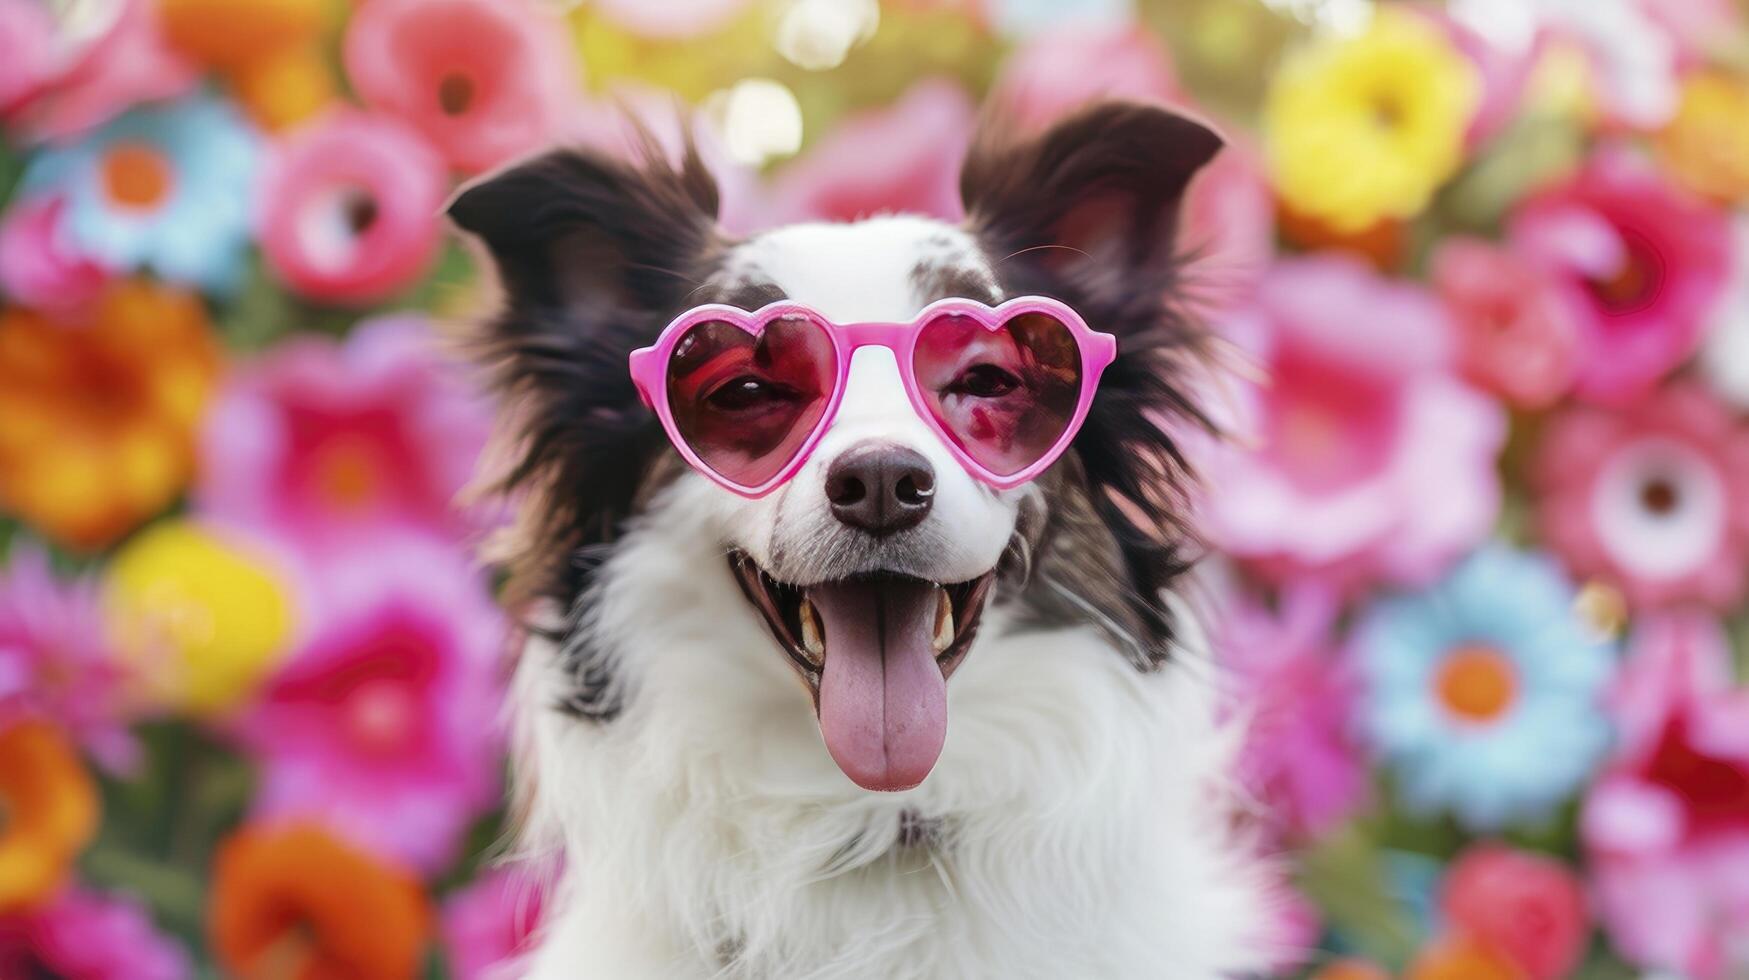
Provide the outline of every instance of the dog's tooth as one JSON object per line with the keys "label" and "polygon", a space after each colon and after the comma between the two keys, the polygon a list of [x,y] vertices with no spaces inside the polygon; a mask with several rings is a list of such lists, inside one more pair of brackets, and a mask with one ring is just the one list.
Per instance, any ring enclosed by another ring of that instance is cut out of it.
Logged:
{"label": "dog's tooth", "polygon": [[813,666],[818,667],[823,665],[825,648],[817,612],[809,599],[803,598],[799,608],[801,643],[804,654]]}
{"label": "dog's tooth", "polygon": [[951,600],[946,590],[938,586],[937,591],[938,598],[933,639],[933,648],[938,655],[944,652],[953,644],[955,636],[955,626]]}

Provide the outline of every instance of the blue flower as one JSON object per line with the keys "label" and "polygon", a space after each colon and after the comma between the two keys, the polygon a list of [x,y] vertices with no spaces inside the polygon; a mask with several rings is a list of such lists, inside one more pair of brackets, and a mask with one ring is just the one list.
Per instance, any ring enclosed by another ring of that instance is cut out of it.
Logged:
{"label": "blue flower", "polygon": [[1372,744],[1394,767],[1405,804],[1418,811],[1450,809],[1465,827],[1490,831],[1511,822],[1544,817],[1581,785],[1609,745],[1611,732],[1599,700],[1613,670],[1614,652],[1576,617],[1572,588],[1550,560],[1492,545],[1474,554],[1437,586],[1421,594],[1381,601],[1362,618],[1354,633],[1354,662],[1364,690],[1363,723]]}
{"label": "blue flower", "polygon": [[114,270],[148,269],[167,280],[223,293],[239,283],[250,235],[255,181],[262,155],[260,137],[231,105],[207,96],[129,112],[75,145],[43,152],[25,175],[24,191],[63,197],[63,231],[78,251]]}

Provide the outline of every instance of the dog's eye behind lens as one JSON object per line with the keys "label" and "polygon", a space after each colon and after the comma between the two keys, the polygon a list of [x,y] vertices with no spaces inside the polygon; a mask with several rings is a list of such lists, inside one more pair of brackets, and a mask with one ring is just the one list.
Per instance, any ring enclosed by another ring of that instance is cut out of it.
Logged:
{"label": "dog's eye behind lens", "polygon": [[744,375],[732,379],[716,387],[706,398],[711,407],[720,411],[738,412],[754,409],[780,402],[793,401],[796,393],[784,386],[752,375]]}
{"label": "dog's eye behind lens", "polygon": [[1021,381],[1010,372],[993,364],[977,364],[968,368],[959,375],[949,387],[951,393],[980,398],[993,398],[1005,395],[1020,387]]}

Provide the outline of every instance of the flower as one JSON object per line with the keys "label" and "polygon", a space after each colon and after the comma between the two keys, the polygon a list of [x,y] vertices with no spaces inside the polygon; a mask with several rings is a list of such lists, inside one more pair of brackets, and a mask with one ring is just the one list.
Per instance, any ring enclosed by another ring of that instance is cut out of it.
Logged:
{"label": "flower", "polygon": [[1436,188],[1454,173],[1462,162],[1465,136],[1480,99],[1481,84],[1477,70],[1434,23],[1410,13],[1380,7],[1365,33],[1355,37],[1323,39],[1292,53],[1272,81],[1263,111],[1263,129],[1271,174],[1285,206],[1342,232],[1357,232],[1384,220],[1409,218],[1424,209]]}
{"label": "flower", "polygon": [[40,153],[25,174],[26,192],[63,194],[67,204],[61,228],[69,242],[101,265],[118,270],[149,269],[170,281],[222,292],[235,286],[243,272],[258,154],[258,137],[228,104],[208,98],[196,98],[169,105],[132,111],[77,144]]}
{"label": "flower", "polygon": [[1150,102],[1176,101],[1181,95],[1169,53],[1157,37],[1137,25],[1119,23],[1109,26],[1071,26],[1030,38],[1006,59],[991,89],[990,100],[1012,116],[1012,123],[1030,129],[1039,129],[1101,97]]}
{"label": "flower", "polygon": [[293,614],[284,567],[189,521],[173,519],[159,523],[130,540],[112,559],[104,585],[103,609],[110,636],[137,676],[141,696],[152,705],[210,716],[224,715],[245,700],[284,653],[292,639]]}
{"label": "flower", "polygon": [[108,288],[89,309],[65,321],[18,308],[0,311],[0,510],[12,512],[63,544],[82,549],[102,548],[177,498],[193,467],[194,429],[218,369],[218,356],[203,307],[193,296],[142,282],[119,282]]}
{"label": "flower", "polygon": [[1539,499],[1538,520],[1546,539],[1577,576],[1599,576],[1621,589],[1633,605],[1646,607],[1696,601],[1727,610],[1744,596],[1749,558],[1749,431],[1699,385],[1682,381],[1621,407],[1573,407],[1549,420],[1533,462],[1532,485]]}
{"label": "flower", "polygon": [[1310,980],[1389,980],[1389,974],[1377,965],[1361,959],[1345,958],[1327,964],[1311,976]]}
{"label": "flower", "polygon": [[1523,408],[1546,409],[1570,388],[1580,355],[1577,327],[1560,290],[1547,274],[1511,252],[1477,239],[1458,236],[1443,240],[1431,258],[1431,281],[1456,323],[1461,371],[1468,380]]}
{"label": "flower", "polygon": [[9,564],[0,575],[0,727],[9,727],[26,720],[42,720],[59,727],[107,767],[122,770],[133,761],[137,748],[125,726],[124,676],[101,632],[96,591],[89,580],[57,581],[45,552],[23,541],[13,544]]}
{"label": "flower", "polygon": [[958,174],[974,119],[974,109],[963,88],[943,78],[918,81],[891,107],[847,117],[804,155],[781,170],[774,179],[773,223],[812,220],[847,220],[887,211],[912,212],[955,220],[963,213],[958,191]]}
{"label": "flower", "polygon": [[1749,411],[1749,213],[1738,215],[1733,224],[1734,264],[1725,292],[1710,315],[1706,339],[1699,362],[1701,371],[1717,394],[1739,410]]}
{"label": "flower", "polygon": [[1706,316],[1723,291],[1730,266],[1731,242],[1727,218],[1670,187],[1660,176],[1621,153],[1598,152],[1576,177],[1529,197],[1510,220],[1509,237],[1515,251],[1552,269],[1575,312],[1582,342],[1577,390],[1588,399],[1627,399],[1647,389],[1694,352],[1699,345]]}
{"label": "flower", "polygon": [[52,80],[58,67],[55,46],[56,25],[52,13],[33,0],[0,0],[0,68],[0,118],[4,118]]}
{"label": "flower", "polygon": [[991,24],[1000,34],[1009,37],[1029,37],[1091,25],[1095,27],[1124,23],[1134,17],[1135,0],[972,0],[981,8]]}
{"label": "flower", "polygon": [[1474,845],[1456,858],[1445,877],[1441,899],[1446,922],[1461,934],[1505,955],[1522,970],[1528,980],[1560,980],[1571,975],[1585,949],[1590,927],[1585,890],[1573,871],[1554,859],[1492,843]]}
{"label": "flower", "polygon": [[94,836],[98,821],[98,799],[94,783],[81,764],[73,748],[53,726],[42,722],[25,722],[0,731],[0,810],[7,818],[0,830],[0,914],[11,913],[45,899],[62,883],[75,857]]}
{"label": "flower", "polygon": [[1371,743],[1395,768],[1404,802],[1419,812],[1449,807],[1466,827],[1485,830],[1545,815],[1583,782],[1607,747],[1610,732],[1599,705],[1612,668],[1611,650],[1583,626],[1574,610],[1575,593],[1550,560],[1492,545],[1476,552],[1436,586],[1420,594],[1384,599],[1363,615],[1352,637],[1351,663],[1365,689],[1361,720]]}
{"label": "flower", "polygon": [[443,940],[452,973],[459,980],[487,980],[499,974],[516,956],[529,950],[529,943],[541,925],[545,900],[540,876],[518,868],[498,868],[482,874],[478,879],[451,895],[444,904],[442,915]]}
{"label": "flower", "polygon": [[1357,585],[1378,578],[1425,583],[1486,534],[1497,511],[1501,491],[1492,461],[1504,438],[1504,418],[1496,406],[1450,378],[1450,326],[1438,304],[1413,287],[1381,280],[1351,258],[1328,256],[1279,262],[1259,283],[1251,303],[1226,318],[1226,333],[1271,374],[1268,385],[1238,389],[1228,427],[1254,444],[1214,446],[1199,463],[1209,488],[1202,506],[1208,530],[1227,551],[1274,578],[1316,570],[1336,584]]}
{"label": "flower", "polygon": [[1630,656],[1613,691],[1611,706],[1621,732],[1616,751],[1585,801],[1579,826],[1589,859],[1601,918],[1616,948],[1636,963],[1705,980],[1719,980],[1749,966],[1749,952],[1740,942],[1749,932],[1749,724],[1749,691],[1732,687],[1730,646],[1718,624],[1702,615],[1654,616],[1641,623],[1630,641]]}
{"label": "flower", "polygon": [[46,902],[21,914],[0,918],[0,977],[64,977],[70,980],[184,980],[194,975],[186,952],[179,944],[156,930],[145,906],[131,898],[68,888]]}
{"label": "flower", "polygon": [[1289,591],[1281,598],[1279,613],[1273,614],[1252,599],[1242,598],[1223,613],[1217,646],[1220,663],[1238,680],[1237,708],[1247,722],[1246,744],[1239,765],[1241,781],[1270,805],[1272,822],[1293,834],[1314,838],[1327,832],[1357,809],[1367,794],[1367,769],[1346,730],[1355,702],[1351,681],[1340,674],[1330,643],[1337,608],[1334,599],[1308,584]]}
{"label": "flower", "polygon": [[1417,955],[1404,975],[1404,980],[1524,980],[1523,975],[1517,966],[1502,953],[1476,941],[1462,938],[1452,939],[1448,938],[1425,948]]}
{"label": "flower", "polygon": [[503,626],[484,583],[455,547],[434,540],[378,535],[324,564],[311,637],[270,680],[252,710],[237,720],[237,736],[261,763],[261,783],[256,800],[256,812],[271,818],[317,818],[352,841],[429,871],[451,860],[470,819],[497,801],[497,714],[501,703],[500,658],[504,642]]}
{"label": "flower", "polygon": [[23,305],[58,314],[71,314],[92,301],[101,291],[108,278],[104,269],[66,242],[60,230],[65,201],[52,195],[17,201],[0,222],[0,290]]}
{"label": "flower", "polygon": [[[24,32],[20,39],[46,55],[50,73],[25,100],[11,107],[7,127],[33,141],[65,141],[102,125],[134,105],[179,97],[194,87],[197,73],[169,49],[162,39],[152,0],[110,0],[95,17],[87,16],[58,25],[51,38]],[[8,9],[0,17],[10,21],[16,14]],[[18,5],[12,0],[5,7]]]}
{"label": "flower", "polygon": [[469,515],[456,510],[453,501],[473,472],[490,428],[490,411],[454,367],[440,357],[431,327],[418,317],[402,316],[363,322],[342,343],[309,336],[290,341],[236,373],[210,414],[203,440],[203,457],[213,462],[202,472],[195,496],[201,511],[210,517],[294,540],[305,550],[356,539],[360,535],[388,526],[435,530],[456,536],[469,527]]}
{"label": "flower", "polygon": [[230,0],[159,0],[159,14],[169,42],[188,57],[225,73],[240,99],[259,122],[270,128],[282,128],[308,118],[333,99],[336,83],[321,44],[334,5],[326,0],[257,0],[243,4]]}
{"label": "flower", "polygon": [[321,978],[326,977],[368,977],[374,980],[409,980],[416,975],[430,927],[431,912],[417,880],[404,870],[350,846],[312,825],[275,826],[249,825],[221,843],[215,863],[208,921],[211,948],[226,971],[237,976]]}
{"label": "flower", "polygon": [[289,135],[271,154],[263,184],[262,250],[276,276],[298,293],[323,302],[362,304],[383,300],[411,284],[428,269],[440,242],[439,214],[449,186],[444,162],[419,134],[393,118],[343,109],[325,116]]}
{"label": "flower", "polygon": [[576,70],[563,21],[513,0],[373,0],[355,12],[345,38],[344,57],[347,74],[362,100],[372,108],[400,117],[424,134],[456,169],[469,172],[487,169],[546,144],[557,132],[577,90]]}
{"label": "flower", "polygon": [[1681,101],[1675,116],[1659,135],[1658,146],[1664,166],[1690,191],[1726,204],[1749,198],[1749,134],[1739,122],[1749,117],[1749,80],[1723,72],[1703,71],[1684,81]]}

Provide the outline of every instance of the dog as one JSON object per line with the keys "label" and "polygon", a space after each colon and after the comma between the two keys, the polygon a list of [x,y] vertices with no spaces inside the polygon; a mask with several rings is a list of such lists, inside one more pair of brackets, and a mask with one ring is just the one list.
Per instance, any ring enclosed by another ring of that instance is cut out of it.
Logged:
{"label": "dog", "polygon": [[[573,149],[553,150],[465,185],[447,208],[452,222],[483,251],[501,286],[501,306],[475,339],[503,409],[506,459],[496,487],[517,513],[505,540],[506,598],[529,623],[512,687],[516,794],[527,850],[562,855],[539,938],[517,975],[535,978],[786,978],[1212,978],[1265,969],[1271,958],[1267,874],[1234,819],[1233,732],[1222,722],[1197,625],[1176,593],[1193,551],[1187,466],[1173,433],[1207,425],[1195,393],[1210,341],[1186,312],[1177,218],[1187,185],[1223,144],[1208,126],[1160,107],[1100,102],[1030,137],[992,117],[973,138],[962,170],[963,224],[901,214],[779,228],[735,242],[715,228],[719,192],[693,147],[673,157],[650,144],[637,162]],[[627,369],[633,351],[653,345],[673,316],[704,303],[751,311],[797,302],[836,323],[905,323],[944,298],[992,306],[1021,295],[1054,299],[1117,345],[1074,440],[1044,473],[1002,490],[977,480],[906,396],[895,354],[876,347],[855,352],[836,413],[795,473],[763,496],[732,492],[685,462]]]}

